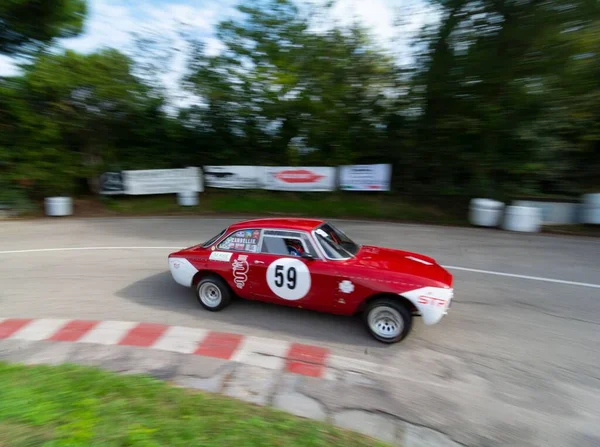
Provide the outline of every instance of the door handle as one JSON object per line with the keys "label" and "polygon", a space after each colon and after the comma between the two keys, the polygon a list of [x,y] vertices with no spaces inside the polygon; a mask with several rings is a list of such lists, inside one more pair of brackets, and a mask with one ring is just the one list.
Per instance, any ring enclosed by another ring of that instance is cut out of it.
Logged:
{"label": "door handle", "polygon": [[255,260],[254,263],[255,264],[264,264],[264,262],[259,260]]}

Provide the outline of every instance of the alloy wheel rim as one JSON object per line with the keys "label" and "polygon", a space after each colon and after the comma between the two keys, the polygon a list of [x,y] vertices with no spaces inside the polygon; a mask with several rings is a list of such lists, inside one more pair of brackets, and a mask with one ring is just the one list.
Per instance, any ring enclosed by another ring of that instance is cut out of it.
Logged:
{"label": "alloy wheel rim", "polygon": [[201,300],[206,306],[211,307],[216,307],[220,304],[222,299],[222,295],[220,290],[215,284],[211,283],[205,283],[200,286],[199,292],[199,296]]}
{"label": "alloy wheel rim", "polygon": [[369,313],[368,320],[369,328],[379,337],[387,339],[392,339],[398,337],[402,332],[404,328],[404,322],[399,312],[394,308],[387,306],[380,306],[375,308]]}

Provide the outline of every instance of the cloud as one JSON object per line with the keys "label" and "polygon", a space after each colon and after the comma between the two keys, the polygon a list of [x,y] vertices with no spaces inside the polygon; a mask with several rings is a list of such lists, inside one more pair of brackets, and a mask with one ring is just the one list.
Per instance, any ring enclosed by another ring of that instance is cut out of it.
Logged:
{"label": "cloud", "polygon": [[76,38],[64,39],[60,42],[63,46],[83,53],[88,53],[102,47],[109,47],[122,48],[126,46],[130,43],[132,38],[131,31],[137,29],[139,25],[134,18],[132,9],[111,0],[93,0],[89,2],[89,10],[85,28],[82,36]]}
{"label": "cloud", "polygon": [[355,0],[339,0],[335,5],[331,14],[343,24],[349,24],[356,19],[372,31],[383,44],[388,45],[394,34],[394,14],[392,1],[386,0],[371,0],[367,1]]}
{"label": "cloud", "polygon": [[14,60],[8,57],[0,55],[0,77],[5,76],[13,76],[19,74],[19,69],[15,64]]}
{"label": "cloud", "polygon": [[[219,21],[236,15],[235,8],[240,0],[149,0],[124,2],[120,0],[89,0],[89,12],[84,33],[81,37],[61,40],[61,46],[81,52],[88,53],[103,47],[113,47],[125,52],[131,52],[135,34],[146,36],[158,36],[180,52],[173,58],[169,73],[162,76],[168,90],[175,96],[186,96],[177,87],[185,66],[186,43],[181,36],[182,32],[204,41],[208,55],[215,55],[224,49],[223,45],[215,36],[215,27]],[[395,54],[402,63],[410,60],[409,42],[423,25],[437,19],[436,11],[423,0],[338,0],[330,12],[332,20],[347,25],[357,20],[371,31],[379,45]],[[17,74],[18,70],[10,58],[0,56],[0,75]],[[324,5],[326,0],[295,0],[300,4]],[[404,25],[396,28],[395,23],[399,17]]]}
{"label": "cloud", "polygon": [[232,0],[216,1],[210,1],[205,4],[178,2],[158,2],[130,3],[114,0],[91,0],[88,19],[84,34],[78,38],[65,39],[61,42],[64,47],[87,53],[102,47],[112,47],[126,51],[132,43],[135,35],[149,35],[153,34],[172,39],[177,37],[180,31],[184,31],[198,37],[211,37],[217,22],[227,15]]}
{"label": "cloud", "polygon": [[210,56],[214,56],[218,54],[225,49],[225,45],[218,39],[214,37],[210,37],[206,39],[205,40],[205,52]]}
{"label": "cloud", "polygon": [[[343,25],[349,25],[356,21],[369,30],[378,45],[384,49],[395,54],[398,60],[403,63],[410,62],[410,44],[423,25],[436,22],[439,16],[437,10],[424,0],[337,0],[329,14],[333,22]],[[322,7],[328,0],[296,0],[302,3],[306,3]]]}
{"label": "cloud", "polygon": [[78,38],[66,39],[61,42],[63,47],[86,53],[92,52],[102,47],[113,47],[131,54],[136,36],[160,39],[165,49],[175,50],[169,62],[168,71],[158,75],[173,102],[179,103],[190,95],[180,89],[180,81],[186,66],[187,45],[182,33],[204,41],[209,54],[216,54],[224,47],[214,35],[217,23],[232,13],[235,0],[227,0],[202,2],[181,0],[172,2],[163,1],[125,2],[114,0],[91,0],[88,20],[84,34]]}

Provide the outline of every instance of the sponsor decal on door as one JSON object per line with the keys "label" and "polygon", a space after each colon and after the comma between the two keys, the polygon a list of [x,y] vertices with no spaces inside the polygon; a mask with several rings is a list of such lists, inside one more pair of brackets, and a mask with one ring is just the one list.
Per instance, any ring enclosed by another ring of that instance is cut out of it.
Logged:
{"label": "sponsor decal on door", "polygon": [[239,255],[237,259],[233,261],[232,265],[232,269],[234,278],[234,282],[237,288],[243,289],[248,279],[247,274],[249,269],[249,265],[247,260],[248,256],[246,255]]}

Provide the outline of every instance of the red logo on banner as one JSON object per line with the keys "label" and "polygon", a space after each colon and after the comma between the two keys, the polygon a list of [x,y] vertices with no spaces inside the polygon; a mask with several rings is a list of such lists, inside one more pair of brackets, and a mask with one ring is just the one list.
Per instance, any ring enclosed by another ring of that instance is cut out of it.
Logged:
{"label": "red logo on banner", "polygon": [[314,183],[324,178],[326,176],[317,174],[309,170],[301,169],[296,170],[290,170],[282,171],[274,175],[277,179],[283,182],[288,183]]}

